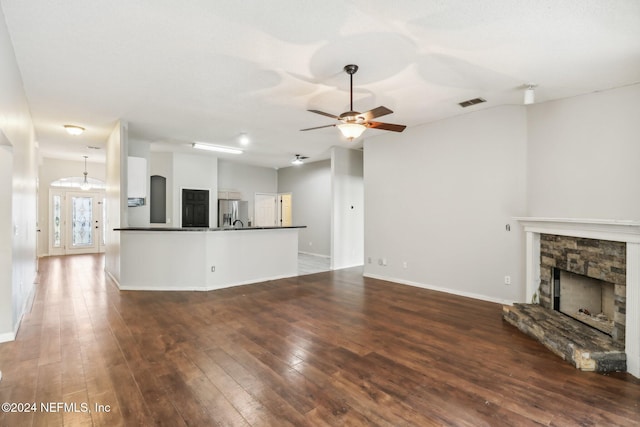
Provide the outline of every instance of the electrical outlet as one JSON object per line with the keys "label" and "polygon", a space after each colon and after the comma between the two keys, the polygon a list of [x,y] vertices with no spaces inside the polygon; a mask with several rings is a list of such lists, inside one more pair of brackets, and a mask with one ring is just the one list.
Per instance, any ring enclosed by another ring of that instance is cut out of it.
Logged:
{"label": "electrical outlet", "polygon": [[372,259],[373,258],[369,257],[368,257],[367,261],[368,259],[368,264],[371,264],[372,263]]}
{"label": "electrical outlet", "polygon": [[403,261],[402,265],[404,269],[407,269],[408,268],[408,264],[407,261]]}
{"label": "electrical outlet", "polygon": [[387,260],[386,258],[382,258],[382,264],[383,266],[387,266]]}
{"label": "electrical outlet", "polygon": [[511,285],[511,278],[510,276],[506,276],[505,275],[504,280],[505,285]]}

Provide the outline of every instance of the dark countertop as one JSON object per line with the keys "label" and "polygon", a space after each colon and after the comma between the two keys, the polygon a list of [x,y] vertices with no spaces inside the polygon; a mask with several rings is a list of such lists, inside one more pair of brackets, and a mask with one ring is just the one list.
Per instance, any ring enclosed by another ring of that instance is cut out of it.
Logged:
{"label": "dark countertop", "polygon": [[132,227],[114,228],[114,231],[166,231],[189,232],[200,231],[198,232],[207,231],[243,231],[277,229],[287,229],[306,228],[306,226],[264,226],[262,227],[220,227],[212,228],[190,227],[178,228],[180,227]]}

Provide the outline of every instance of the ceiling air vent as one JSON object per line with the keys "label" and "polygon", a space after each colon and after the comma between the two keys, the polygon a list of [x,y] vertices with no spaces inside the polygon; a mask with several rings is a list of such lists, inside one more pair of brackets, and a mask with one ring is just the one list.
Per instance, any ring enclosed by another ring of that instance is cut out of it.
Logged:
{"label": "ceiling air vent", "polygon": [[459,105],[464,108],[481,103],[486,102],[486,100],[482,98],[476,98],[461,102],[460,101]]}

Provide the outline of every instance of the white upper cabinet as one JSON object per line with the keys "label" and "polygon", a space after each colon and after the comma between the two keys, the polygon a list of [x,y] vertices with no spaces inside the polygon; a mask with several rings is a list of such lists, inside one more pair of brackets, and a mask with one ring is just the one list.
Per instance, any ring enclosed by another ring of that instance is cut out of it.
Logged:
{"label": "white upper cabinet", "polygon": [[146,198],[147,196],[146,192],[147,188],[147,159],[139,157],[128,157],[128,187],[127,198]]}

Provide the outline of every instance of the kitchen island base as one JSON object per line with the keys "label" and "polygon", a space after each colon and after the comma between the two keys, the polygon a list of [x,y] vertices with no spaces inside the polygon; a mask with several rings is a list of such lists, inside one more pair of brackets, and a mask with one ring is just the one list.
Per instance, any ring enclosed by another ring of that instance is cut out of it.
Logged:
{"label": "kitchen island base", "polygon": [[121,262],[120,279],[118,285],[121,290],[174,291],[205,291],[289,277],[297,276],[298,227],[286,228],[245,229],[225,231],[221,230],[157,230],[121,229]]}

